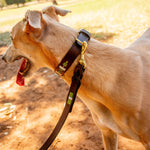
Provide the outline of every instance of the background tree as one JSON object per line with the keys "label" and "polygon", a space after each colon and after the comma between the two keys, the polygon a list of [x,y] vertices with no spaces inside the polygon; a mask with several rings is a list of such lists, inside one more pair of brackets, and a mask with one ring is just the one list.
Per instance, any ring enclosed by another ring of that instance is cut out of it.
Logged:
{"label": "background tree", "polygon": [[6,4],[6,1],[4,0],[0,0],[0,6],[1,10]]}
{"label": "background tree", "polygon": [[58,2],[56,0],[52,0],[53,5],[58,5]]}
{"label": "background tree", "polygon": [[17,7],[19,7],[20,2],[21,4],[25,4],[26,1],[32,1],[30,0],[6,0],[6,4],[9,5],[13,4],[17,4]]}

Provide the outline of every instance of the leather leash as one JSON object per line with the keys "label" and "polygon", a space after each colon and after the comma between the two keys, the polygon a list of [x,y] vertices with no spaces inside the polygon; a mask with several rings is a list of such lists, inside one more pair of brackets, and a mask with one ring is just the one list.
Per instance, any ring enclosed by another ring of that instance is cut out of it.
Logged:
{"label": "leather leash", "polygon": [[79,62],[75,68],[71,84],[67,98],[64,109],[60,118],[52,133],[51,134],[43,145],[39,150],[47,150],[52,143],[55,139],[62,127],[66,120],[69,113],[71,113],[76,96],[79,88],[81,84],[81,80],[83,76],[83,72],[85,71],[86,65],[84,59],[84,54],[87,47],[87,43],[86,43],[90,38],[90,33],[87,31],[83,29],[81,29],[79,33],[79,35],[69,51],[68,52],[57,67],[55,71],[61,75],[65,75],[64,74],[69,68],[72,64],[78,55],[81,54],[81,57]]}

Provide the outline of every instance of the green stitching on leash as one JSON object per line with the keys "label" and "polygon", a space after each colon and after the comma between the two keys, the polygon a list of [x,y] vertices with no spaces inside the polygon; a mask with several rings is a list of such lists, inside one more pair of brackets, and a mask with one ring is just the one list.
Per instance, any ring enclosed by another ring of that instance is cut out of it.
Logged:
{"label": "green stitching on leash", "polygon": [[63,67],[66,68],[68,64],[68,61],[67,61],[63,63]]}
{"label": "green stitching on leash", "polygon": [[59,70],[57,72],[60,74],[62,74],[63,71],[65,71],[68,64],[68,61],[67,61],[63,63],[63,66],[59,66]]}
{"label": "green stitching on leash", "polygon": [[73,93],[71,92],[70,91],[69,96],[67,101],[67,105],[68,103],[70,105],[72,102],[73,97]]}

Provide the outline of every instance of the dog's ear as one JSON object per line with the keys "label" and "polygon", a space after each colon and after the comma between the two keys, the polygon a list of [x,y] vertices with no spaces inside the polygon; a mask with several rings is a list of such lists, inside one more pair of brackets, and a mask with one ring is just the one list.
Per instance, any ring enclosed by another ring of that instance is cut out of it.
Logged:
{"label": "dog's ear", "polygon": [[58,19],[58,15],[63,16],[67,15],[67,14],[72,12],[70,10],[66,10],[55,6],[50,6],[42,10],[42,13],[45,14],[49,15],[50,17],[58,21],[60,21]]}
{"label": "dog's ear", "polygon": [[37,37],[40,36],[42,30],[43,24],[43,20],[41,12],[37,11],[32,11],[28,10],[25,15],[25,20],[24,18],[25,23],[24,30],[23,28],[24,32],[29,33],[35,33],[33,34]]}
{"label": "dog's ear", "polygon": [[70,10],[66,10],[55,6],[51,6],[51,7],[55,12],[56,14],[61,16],[65,16],[69,13],[71,13],[71,11]]}

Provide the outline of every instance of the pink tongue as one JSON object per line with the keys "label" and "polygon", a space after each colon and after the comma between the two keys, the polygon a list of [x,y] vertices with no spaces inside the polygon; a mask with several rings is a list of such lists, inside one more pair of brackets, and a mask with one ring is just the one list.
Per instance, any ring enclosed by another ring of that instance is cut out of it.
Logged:
{"label": "pink tongue", "polygon": [[23,76],[23,74],[22,76],[20,72],[23,72],[26,66],[26,59],[23,59],[23,60],[17,74],[16,83],[21,86],[24,86],[25,82],[25,80]]}

